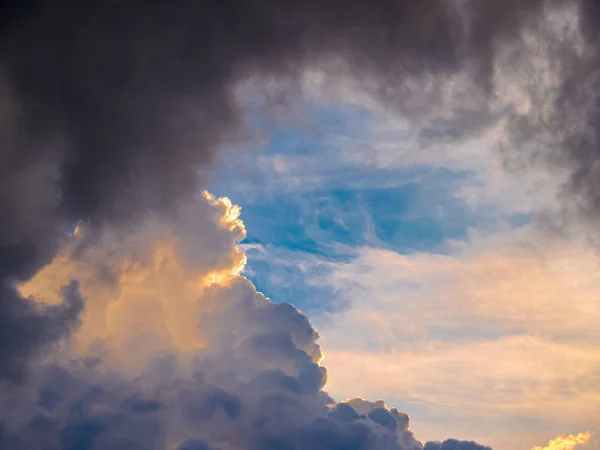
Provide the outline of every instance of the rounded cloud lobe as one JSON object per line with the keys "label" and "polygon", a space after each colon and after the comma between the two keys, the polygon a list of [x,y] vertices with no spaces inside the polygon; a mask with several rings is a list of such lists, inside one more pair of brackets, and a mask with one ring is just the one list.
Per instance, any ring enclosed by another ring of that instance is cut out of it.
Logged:
{"label": "rounded cloud lobe", "polygon": [[319,363],[322,357],[317,334],[306,317],[289,304],[274,304],[255,290],[251,282],[239,274],[245,260],[235,243],[244,236],[244,225],[238,218],[239,210],[228,201],[204,194],[182,208],[176,224],[165,219],[148,219],[134,232],[107,233],[89,244],[84,227],[69,240],[53,262],[20,288],[22,294],[50,306],[62,300],[59,293],[66,280],[76,280],[87,302],[81,325],[70,341],[36,368],[27,383],[2,387],[0,406],[1,448],[58,450],[101,449],[335,449],[407,450],[424,448],[409,430],[409,417],[381,401],[372,403],[358,398],[337,404],[324,390],[327,372]]}

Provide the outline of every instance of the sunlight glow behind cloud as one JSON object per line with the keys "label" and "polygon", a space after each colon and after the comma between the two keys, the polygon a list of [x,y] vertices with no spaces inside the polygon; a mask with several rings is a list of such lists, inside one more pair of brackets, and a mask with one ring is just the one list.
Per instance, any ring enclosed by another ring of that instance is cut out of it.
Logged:
{"label": "sunlight glow behind cloud", "polygon": [[584,432],[576,435],[560,436],[556,438],[551,440],[547,446],[536,446],[531,450],[572,450],[579,445],[588,443],[592,437],[590,432]]}

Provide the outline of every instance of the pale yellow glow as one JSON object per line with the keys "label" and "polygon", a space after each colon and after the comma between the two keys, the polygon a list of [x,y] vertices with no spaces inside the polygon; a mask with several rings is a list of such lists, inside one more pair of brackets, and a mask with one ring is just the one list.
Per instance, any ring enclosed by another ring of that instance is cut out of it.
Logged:
{"label": "pale yellow glow", "polygon": [[217,198],[207,191],[203,191],[204,198],[209,201],[210,204],[214,206],[219,206],[224,210],[220,220],[221,225],[226,229],[233,232],[237,227],[243,230],[245,237],[245,229],[243,223],[239,218],[241,213],[241,209],[238,205],[234,205],[229,198],[225,197]]}
{"label": "pale yellow glow", "polygon": [[585,444],[589,442],[591,438],[591,432],[584,432],[576,435],[560,436],[554,439],[550,440],[548,446],[537,446],[532,449],[534,450],[573,450],[577,446],[581,444]]}

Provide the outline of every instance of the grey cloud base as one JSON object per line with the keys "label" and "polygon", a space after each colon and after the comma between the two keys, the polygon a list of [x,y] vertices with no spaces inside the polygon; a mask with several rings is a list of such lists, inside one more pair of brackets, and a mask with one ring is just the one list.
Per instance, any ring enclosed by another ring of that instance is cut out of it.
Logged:
{"label": "grey cloud base", "polygon": [[[80,360],[67,364],[47,366],[38,372],[33,383],[11,391],[3,391],[0,398],[2,426],[0,434],[0,448],[15,450],[177,449],[302,450],[366,449],[379,450],[415,450],[423,448],[408,429],[408,417],[394,409],[388,409],[381,403],[370,403],[359,399],[337,404],[322,390],[326,373],[305,351],[314,351],[316,334],[306,319],[289,305],[271,303],[255,291],[248,281],[241,279],[228,291],[213,294],[238,298],[240,303],[218,320],[225,325],[235,323],[236,334],[219,331],[219,342],[214,349],[196,360],[191,375],[185,375],[174,356],[158,356],[139,377],[128,377],[115,373],[98,361]],[[449,444],[426,444],[425,449],[472,450],[486,448],[454,441]]]}

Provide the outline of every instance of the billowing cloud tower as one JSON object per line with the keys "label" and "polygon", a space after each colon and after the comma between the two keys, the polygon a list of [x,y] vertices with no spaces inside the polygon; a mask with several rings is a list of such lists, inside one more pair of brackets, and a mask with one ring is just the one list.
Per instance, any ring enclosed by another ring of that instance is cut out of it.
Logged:
{"label": "billowing cloud tower", "polygon": [[423,448],[410,431],[408,415],[382,403],[355,399],[337,404],[323,389],[327,378],[317,340],[318,335],[304,315],[289,304],[275,304],[256,291],[251,282],[240,274],[246,257],[235,245],[246,234],[237,209],[228,199],[217,199],[206,193],[179,207],[177,223],[155,217],[146,220],[127,232],[106,232],[90,241],[84,224],[64,240],[64,246],[52,262],[19,288],[21,295],[51,307],[65,296],[78,291],[87,301],[81,324],[70,340],[42,361],[19,387],[8,386],[1,392],[2,449],[232,449],[342,449],[405,450]]}

